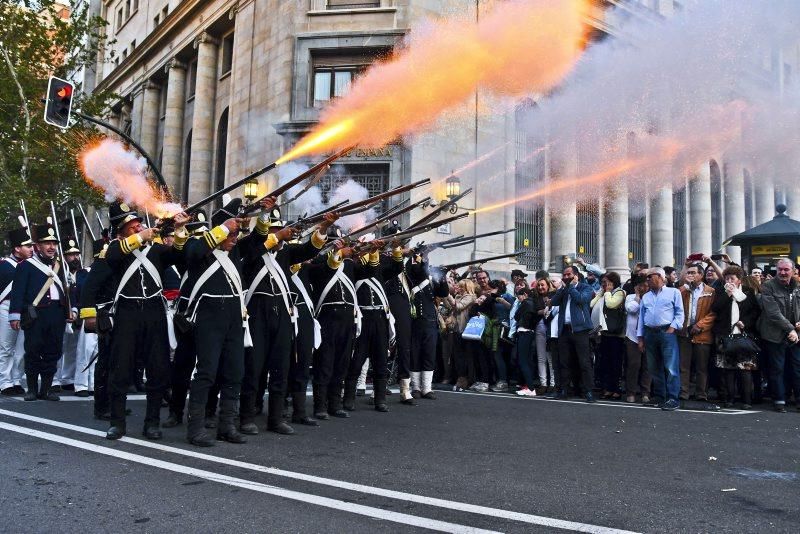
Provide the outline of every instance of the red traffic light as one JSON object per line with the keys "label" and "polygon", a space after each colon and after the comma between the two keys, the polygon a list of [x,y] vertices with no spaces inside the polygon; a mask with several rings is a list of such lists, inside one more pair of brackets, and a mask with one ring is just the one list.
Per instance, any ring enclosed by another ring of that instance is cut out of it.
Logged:
{"label": "red traffic light", "polygon": [[51,77],[48,84],[47,97],[45,102],[44,119],[46,123],[62,128],[68,128],[70,116],[71,111],[72,97],[74,93],[74,87],[71,82],[55,77]]}

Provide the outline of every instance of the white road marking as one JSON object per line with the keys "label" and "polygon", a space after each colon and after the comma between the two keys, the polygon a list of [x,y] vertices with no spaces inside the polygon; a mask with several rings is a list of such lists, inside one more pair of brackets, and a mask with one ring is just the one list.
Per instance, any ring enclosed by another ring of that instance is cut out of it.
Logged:
{"label": "white road marking", "polygon": [[[480,393],[464,391],[433,390],[437,393],[441,392],[450,394],[474,396],[489,397],[501,399],[511,399],[525,401],[531,400],[536,401],[575,404],[584,406],[624,408],[631,409],[641,409],[657,411],[656,407],[646,406],[639,404],[618,402],[614,403],[599,401],[591,404],[581,400],[550,399],[539,396],[533,397],[510,395],[505,393],[485,392]],[[756,410],[733,410],[725,409],[717,411],[686,409],[679,409],[674,412],[680,413],[701,414],[728,415],[744,415],[761,413]]]}
{"label": "white road marking", "polygon": [[[623,530],[512,511],[430,497],[316,476],[206,454],[187,449],[170,446],[155,442],[125,437],[120,441],[143,447],[197,459],[311,483],[430,506],[499,518],[535,525],[596,534],[632,534],[631,531]],[[21,413],[0,409],[0,415],[16,418],[32,422],[99,437],[105,437],[105,432]]]}
{"label": "white road marking", "polygon": [[[92,396],[86,397],[80,397],[73,395],[62,394],[60,397],[60,401],[75,402],[91,402],[94,400]],[[132,394],[127,396],[127,400],[130,401],[132,400],[137,401],[146,400],[146,394]],[[11,397],[10,399],[19,401],[23,401],[23,397]]]}
{"label": "white road marking", "polygon": [[214,482],[333,509],[348,512],[381,520],[443,532],[454,533],[497,534],[492,531],[386,510],[295,491],[203,470],[106,447],[16,425],[0,422],[0,429],[3,429],[92,452],[173,472],[191,476]]}

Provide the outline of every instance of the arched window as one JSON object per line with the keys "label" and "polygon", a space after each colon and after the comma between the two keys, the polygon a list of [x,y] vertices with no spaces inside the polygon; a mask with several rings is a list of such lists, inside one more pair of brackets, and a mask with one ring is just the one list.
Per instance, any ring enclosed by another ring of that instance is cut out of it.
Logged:
{"label": "arched window", "polygon": [[[225,185],[225,177],[228,133],[228,119],[229,113],[227,107],[222,113],[218,124],[217,135],[216,160],[216,164],[214,180],[214,191],[222,189]],[[219,200],[218,205],[222,202]]]}
{"label": "arched window", "polygon": [[182,191],[182,198],[185,202],[189,202],[189,185],[190,167],[192,144],[192,129],[187,136],[185,144],[183,168]]}

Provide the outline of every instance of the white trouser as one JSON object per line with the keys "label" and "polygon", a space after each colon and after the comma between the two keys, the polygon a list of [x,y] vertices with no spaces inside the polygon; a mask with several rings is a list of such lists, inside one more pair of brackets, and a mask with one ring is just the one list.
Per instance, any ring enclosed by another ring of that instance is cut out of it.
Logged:
{"label": "white trouser", "polygon": [[82,327],[78,335],[78,340],[76,358],[76,365],[74,377],[74,381],[75,391],[94,391],[94,370],[96,359],[86,371],[82,371],[98,352],[98,336],[94,333],[85,333]]}
{"label": "white trouser", "polygon": [[0,304],[0,389],[5,389],[17,385],[22,385],[22,381],[24,376],[24,334],[22,330],[14,331],[10,326],[8,320],[10,301],[6,300]]}
{"label": "white trouser", "polygon": [[57,371],[53,383],[55,385],[69,385],[74,383],[76,368],[76,362],[79,332],[74,332],[71,328],[67,328],[64,334],[63,341],[63,351],[61,359],[59,361]]}
{"label": "white trouser", "polygon": [[366,358],[357,381],[357,389],[366,389],[366,380],[370,362],[369,358]]}

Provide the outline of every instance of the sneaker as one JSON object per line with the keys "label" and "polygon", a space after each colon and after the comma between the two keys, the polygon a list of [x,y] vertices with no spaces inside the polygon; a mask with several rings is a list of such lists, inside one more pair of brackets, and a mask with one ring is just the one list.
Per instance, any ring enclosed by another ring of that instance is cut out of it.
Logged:
{"label": "sneaker", "polygon": [[642,404],[648,404],[650,403],[650,399],[648,395],[642,395],[641,400]]}
{"label": "sneaker", "polygon": [[679,401],[672,399],[670,399],[663,403],[660,408],[665,411],[672,411],[677,410],[680,406],[680,405]]}
{"label": "sneaker", "polygon": [[492,385],[489,389],[494,392],[507,392],[509,388],[507,382],[503,381],[498,381],[496,384]]}
{"label": "sneaker", "polygon": [[786,409],[785,404],[774,404],[774,411],[780,413],[786,413],[787,410]]}
{"label": "sneaker", "polygon": [[635,395],[628,395],[626,398],[626,402],[629,403],[635,403]]}
{"label": "sneaker", "polygon": [[475,391],[480,392],[486,392],[490,389],[488,383],[479,382]]}
{"label": "sneaker", "polygon": [[526,386],[522,387],[524,388],[519,389],[516,393],[517,395],[522,396],[528,396],[531,392],[531,390]]}

